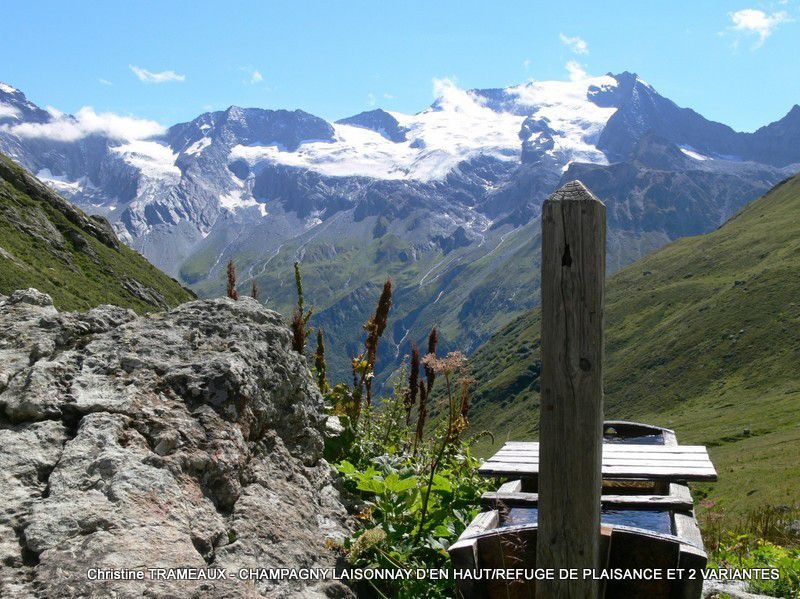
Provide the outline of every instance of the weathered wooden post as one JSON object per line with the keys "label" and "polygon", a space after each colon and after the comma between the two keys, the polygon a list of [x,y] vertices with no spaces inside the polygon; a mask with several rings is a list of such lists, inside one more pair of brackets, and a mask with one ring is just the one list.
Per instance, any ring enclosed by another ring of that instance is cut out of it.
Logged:
{"label": "weathered wooden post", "polygon": [[[544,203],[542,218],[542,252],[541,285],[542,309],[541,349],[542,359],[539,453],[539,502],[537,552],[537,568],[577,568],[580,575],[583,568],[599,568],[603,402],[602,381],[606,208],[580,181],[572,181],[551,195]],[[579,576],[577,580],[559,579],[537,582],[537,599],[597,598],[598,583]]]}

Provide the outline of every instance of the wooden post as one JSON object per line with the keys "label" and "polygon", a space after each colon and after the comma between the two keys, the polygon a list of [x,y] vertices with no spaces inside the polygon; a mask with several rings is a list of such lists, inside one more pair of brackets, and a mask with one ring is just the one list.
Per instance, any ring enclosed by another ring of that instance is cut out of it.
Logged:
{"label": "wooden post", "polygon": [[[537,568],[577,568],[580,575],[583,568],[599,568],[603,404],[602,376],[606,214],[605,205],[592,195],[580,181],[572,181],[551,195],[544,203],[542,218],[542,258],[541,287],[542,309],[541,350],[542,358],[539,454],[539,501],[537,555]],[[537,599],[597,598],[598,583],[580,578],[576,580],[541,581],[537,583]]]}

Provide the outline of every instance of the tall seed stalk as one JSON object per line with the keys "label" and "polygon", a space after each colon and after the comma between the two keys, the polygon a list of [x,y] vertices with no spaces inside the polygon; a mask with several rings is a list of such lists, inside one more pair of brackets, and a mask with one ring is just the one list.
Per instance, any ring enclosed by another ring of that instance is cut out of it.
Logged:
{"label": "tall seed stalk", "polygon": [[293,337],[292,346],[294,350],[302,355],[305,351],[306,342],[308,337],[311,332],[308,323],[313,312],[313,308],[306,311],[305,309],[300,262],[296,261],[294,264],[294,273],[297,296],[297,305],[294,311],[290,325]]}
{"label": "tall seed stalk", "polygon": [[236,288],[237,280],[236,269],[233,260],[229,260],[227,267],[227,296],[234,300],[238,300],[239,296]]}

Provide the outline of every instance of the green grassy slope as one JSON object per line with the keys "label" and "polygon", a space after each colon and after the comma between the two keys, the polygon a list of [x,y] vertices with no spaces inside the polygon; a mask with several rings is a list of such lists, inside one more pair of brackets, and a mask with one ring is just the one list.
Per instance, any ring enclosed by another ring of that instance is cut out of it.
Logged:
{"label": "green grassy slope", "polygon": [[[620,271],[607,282],[606,319],[605,405],[606,417],[637,420],[676,429],[680,443],[707,444],[720,476],[718,484],[697,487],[700,493],[720,498],[729,509],[742,510],[766,503],[781,505],[800,502],[800,175],[783,182],[711,234],[680,240]],[[496,433],[495,447],[505,440],[537,437],[540,314],[535,310],[509,324],[476,353],[471,362],[478,385],[471,419],[474,430],[489,429]]]}
{"label": "green grassy slope", "polygon": [[106,221],[89,217],[54,193],[8,158],[0,154],[0,293],[7,295],[16,289],[34,287],[52,296],[56,308],[64,310],[81,310],[105,303],[129,307],[141,312],[172,306],[192,298],[193,294],[152,265],[139,254],[119,242]]}

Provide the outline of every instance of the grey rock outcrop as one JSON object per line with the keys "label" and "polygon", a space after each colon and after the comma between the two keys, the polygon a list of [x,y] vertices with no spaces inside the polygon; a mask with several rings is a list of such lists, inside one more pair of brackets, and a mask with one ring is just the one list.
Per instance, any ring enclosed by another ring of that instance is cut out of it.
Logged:
{"label": "grey rock outcrop", "polygon": [[[225,299],[190,302],[168,312],[139,318],[131,311],[104,305],[84,313],[58,313],[47,295],[28,289],[0,299],[0,497],[0,597],[347,597],[350,590],[336,582],[241,580],[236,573],[243,568],[334,568],[337,556],[326,547],[326,539],[341,539],[349,526],[328,466],[322,458],[324,419],[321,400],[303,358],[290,350],[290,336],[279,315],[248,298],[235,302]],[[185,581],[89,581],[87,570],[190,567],[210,572],[223,567],[230,579]]]}
{"label": "grey rock outcrop", "polygon": [[747,583],[740,581],[706,581],[703,586],[703,599],[720,599],[724,598],[735,599],[771,599],[769,595],[756,594],[747,591]]}

